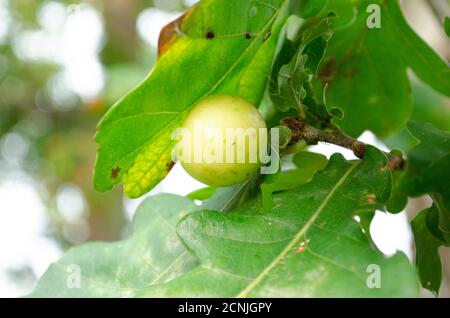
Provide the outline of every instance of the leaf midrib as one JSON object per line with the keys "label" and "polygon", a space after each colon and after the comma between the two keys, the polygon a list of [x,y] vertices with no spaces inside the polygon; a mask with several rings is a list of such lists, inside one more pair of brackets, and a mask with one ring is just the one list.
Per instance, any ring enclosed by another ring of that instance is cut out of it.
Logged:
{"label": "leaf midrib", "polygon": [[335,185],[328,194],[311,217],[306,223],[299,231],[289,243],[273,261],[266,267],[261,271],[259,275],[255,277],[253,281],[236,296],[238,298],[243,298],[247,296],[276,266],[280,264],[287,255],[300,241],[314,223],[320,214],[325,208],[331,199],[337,191],[343,184],[351,173],[360,163],[360,161],[350,167],[346,172]]}
{"label": "leaf midrib", "polygon": [[223,207],[218,211],[222,212],[226,212],[225,211],[232,203],[235,198],[237,198],[241,191],[245,190],[247,186],[253,179],[249,179],[241,185],[225,203]]}

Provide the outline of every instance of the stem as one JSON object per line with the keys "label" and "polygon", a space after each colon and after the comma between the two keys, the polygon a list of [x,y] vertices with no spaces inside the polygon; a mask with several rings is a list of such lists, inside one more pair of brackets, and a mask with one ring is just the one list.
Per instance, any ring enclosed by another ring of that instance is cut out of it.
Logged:
{"label": "stem", "polygon": [[[298,118],[286,118],[280,123],[292,130],[292,138],[291,143],[294,144],[302,140],[306,141],[307,145],[315,145],[319,142],[324,142],[340,146],[350,150],[360,159],[364,158],[366,152],[367,146],[366,144],[347,135],[338,129],[333,127],[334,130],[330,131],[324,131],[308,124],[301,118],[297,117]],[[386,153],[389,159],[389,168],[391,171],[402,170],[406,161],[402,156],[395,154],[390,154]]]}

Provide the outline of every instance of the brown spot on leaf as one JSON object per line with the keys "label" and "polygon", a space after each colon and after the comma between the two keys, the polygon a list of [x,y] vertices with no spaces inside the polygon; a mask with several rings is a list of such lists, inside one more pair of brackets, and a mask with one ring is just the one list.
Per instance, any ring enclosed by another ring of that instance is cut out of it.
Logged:
{"label": "brown spot on leaf", "polygon": [[167,52],[169,48],[170,48],[177,38],[179,34],[182,34],[181,27],[183,21],[191,12],[196,6],[193,6],[182,14],[182,15],[175,20],[171,22],[161,29],[158,42],[158,58],[160,58],[163,54]]}
{"label": "brown spot on leaf", "polygon": [[304,241],[295,249],[295,253],[298,254],[299,254],[303,253],[306,249],[310,241],[309,239],[305,241]]}
{"label": "brown spot on leaf", "polygon": [[111,173],[111,177],[112,179],[116,179],[118,176],[121,170],[122,169],[118,166],[116,166],[116,167],[112,169]]}
{"label": "brown spot on leaf", "polygon": [[245,35],[246,40],[247,39],[251,39],[251,37],[252,37],[250,33],[247,32]]}
{"label": "brown spot on leaf", "polygon": [[394,171],[400,171],[404,170],[406,163],[405,157],[404,159],[402,155],[390,155],[389,158],[389,162],[385,165],[381,166],[380,169],[381,172]]}
{"label": "brown spot on leaf", "polygon": [[375,203],[376,205],[377,199],[376,195],[372,193],[373,194],[369,194],[367,197],[367,200],[368,204],[374,205]]}
{"label": "brown spot on leaf", "polygon": [[169,172],[170,172],[173,167],[174,167],[175,163],[176,162],[170,161],[166,166],[166,171]]}
{"label": "brown spot on leaf", "polygon": [[215,35],[213,31],[208,31],[206,34],[206,39],[212,39],[216,36]]}
{"label": "brown spot on leaf", "polygon": [[390,158],[388,165],[390,171],[399,171],[404,169],[405,165],[405,160],[403,157],[398,155],[395,155]]}

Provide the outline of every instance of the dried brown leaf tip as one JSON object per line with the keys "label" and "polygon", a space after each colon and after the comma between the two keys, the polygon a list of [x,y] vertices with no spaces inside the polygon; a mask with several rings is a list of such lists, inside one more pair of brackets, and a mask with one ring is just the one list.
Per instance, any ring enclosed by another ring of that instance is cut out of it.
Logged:
{"label": "dried brown leaf tip", "polygon": [[168,51],[177,38],[178,35],[182,33],[181,26],[184,20],[191,12],[195,6],[186,11],[179,17],[175,20],[171,22],[161,29],[158,42],[158,58],[159,58]]}

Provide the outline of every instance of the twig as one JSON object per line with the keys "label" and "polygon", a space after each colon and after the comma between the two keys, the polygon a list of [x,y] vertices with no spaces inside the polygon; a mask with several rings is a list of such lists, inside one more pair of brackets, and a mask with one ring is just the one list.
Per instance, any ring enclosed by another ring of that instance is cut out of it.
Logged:
{"label": "twig", "polygon": [[[308,124],[300,116],[295,118],[287,118],[282,120],[281,124],[289,128],[292,132],[292,138],[291,143],[294,144],[302,140],[306,141],[307,145],[315,145],[320,142],[324,142],[340,146],[350,150],[360,159],[364,158],[366,151],[368,145],[349,136],[337,129],[330,131],[322,130]],[[406,161],[401,155],[386,153],[389,159],[389,168],[391,171],[402,170]]]}

